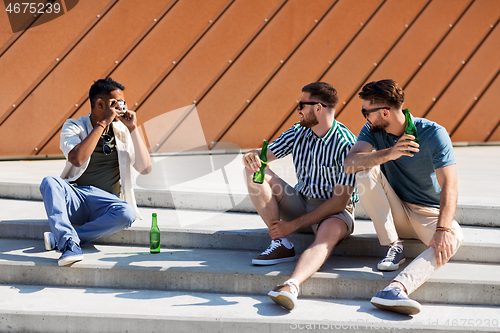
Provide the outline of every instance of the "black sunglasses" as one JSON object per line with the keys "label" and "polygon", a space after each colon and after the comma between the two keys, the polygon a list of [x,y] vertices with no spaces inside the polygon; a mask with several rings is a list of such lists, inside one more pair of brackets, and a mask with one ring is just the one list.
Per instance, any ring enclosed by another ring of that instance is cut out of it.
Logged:
{"label": "black sunglasses", "polygon": [[362,113],[365,118],[366,118],[367,115],[371,113],[376,112],[380,110],[385,109],[390,110],[390,107],[379,107],[381,108],[376,108],[371,110],[367,110],[363,108],[361,110]]}
{"label": "black sunglasses", "polygon": [[109,155],[112,151],[112,149],[110,145],[111,141],[112,141],[112,137],[108,134],[104,134],[102,137],[104,142],[103,148],[103,152],[105,155]]}
{"label": "black sunglasses", "polygon": [[302,110],[304,105],[314,105],[319,104],[326,108],[328,106],[323,103],[319,102],[314,102],[310,101],[312,102],[299,102],[298,105],[298,110]]}

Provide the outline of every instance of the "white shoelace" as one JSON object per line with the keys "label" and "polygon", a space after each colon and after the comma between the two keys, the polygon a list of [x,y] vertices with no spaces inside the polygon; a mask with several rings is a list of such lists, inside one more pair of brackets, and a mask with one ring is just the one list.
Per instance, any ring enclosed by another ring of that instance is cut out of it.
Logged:
{"label": "white shoelace", "polygon": [[383,262],[390,261],[392,262],[395,258],[397,254],[397,253],[401,253],[403,250],[400,246],[394,245],[390,247],[387,253],[386,258],[383,259]]}
{"label": "white shoelace", "polygon": [[262,255],[267,255],[269,254],[282,245],[281,240],[272,240],[271,244],[269,246],[265,251],[260,254]]}

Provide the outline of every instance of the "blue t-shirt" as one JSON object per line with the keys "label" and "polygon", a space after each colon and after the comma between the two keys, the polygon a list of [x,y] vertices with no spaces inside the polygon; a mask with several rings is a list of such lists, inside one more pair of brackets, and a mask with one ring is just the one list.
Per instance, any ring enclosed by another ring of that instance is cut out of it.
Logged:
{"label": "blue t-shirt", "polygon": [[[418,138],[421,150],[412,157],[406,156],[402,156],[395,160],[389,161],[381,165],[381,170],[388,180],[389,183],[401,200],[414,204],[419,204],[439,208],[441,189],[437,179],[435,170],[456,163],[451,140],[445,128],[437,123],[428,120],[424,118],[411,117],[417,129]],[[377,150],[393,147],[400,137],[390,134],[383,130],[378,132],[371,132],[368,122],[361,130],[359,134],[358,140],[368,142]]]}

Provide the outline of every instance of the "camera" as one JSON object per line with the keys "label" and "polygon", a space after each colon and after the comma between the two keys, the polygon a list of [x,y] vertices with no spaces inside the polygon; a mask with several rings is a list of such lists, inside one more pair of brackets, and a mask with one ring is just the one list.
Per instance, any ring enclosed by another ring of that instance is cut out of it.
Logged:
{"label": "camera", "polygon": [[121,115],[125,114],[127,111],[126,102],[124,101],[117,100],[119,101],[117,101],[118,103],[120,114]]}

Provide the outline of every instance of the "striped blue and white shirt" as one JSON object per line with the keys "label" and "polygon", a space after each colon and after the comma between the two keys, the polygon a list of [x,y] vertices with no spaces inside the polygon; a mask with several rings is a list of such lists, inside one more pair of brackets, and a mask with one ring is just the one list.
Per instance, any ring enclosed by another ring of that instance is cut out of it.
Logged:
{"label": "striped blue and white shirt", "polygon": [[[341,123],[335,120],[333,125],[326,135],[320,138],[309,128],[302,127],[297,123],[282,134],[268,146],[271,151],[277,158],[283,158],[291,153],[298,181],[294,188],[306,197],[329,199],[334,196],[334,189],[337,184],[355,187],[355,174],[348,174],[344,172],[343,163],[349,151],[356,142],[356,136],[345,126]],[[357,192],[355,191],[351,200],[355,203],[358,202]]]}

